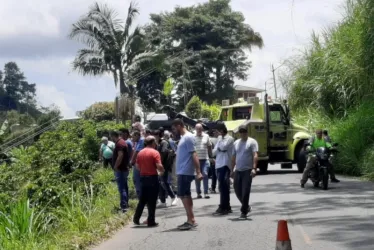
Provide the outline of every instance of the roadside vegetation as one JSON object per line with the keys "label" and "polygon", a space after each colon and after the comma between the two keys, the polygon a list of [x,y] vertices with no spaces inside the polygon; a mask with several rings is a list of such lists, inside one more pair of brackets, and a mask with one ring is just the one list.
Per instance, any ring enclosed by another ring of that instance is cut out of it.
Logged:
{"label": "roadside vegetation", "polygon": [[[43,134],[36,143],[26,148],[20,147],[13,150],[12,154],[15,160],[10,164],[0,165],[0,249],[83,249],[108,235],[115,229],[126,223],[131,213],[125,214],[119,213],[116,209],[118,205],[118,191],[115,183],[111,182],[114,176],[112,169],[103,169],[101,165],[97,163],[100,131],[106,131],[123,127],[112,122],[103,122],[99,123],[84,120],[72,123],[63,122],[54,130]],[[129,181],[131,195],[134,195],[131,179]],[[134,207],[134,201],[130,205]]]}
{"label": "roadside vegetation", "polygon": [[288,99],[293,111],[296,122],[306,126],[312,130],[321,127],[329,130],[333,140],[339,143],[339,154],[337,158],[337,171],[344,174],[356,176],[363,176],[374,179],[374,131],[372,127],[374,120],[373,100],[374,94],[374,18],[372,14],[374,9],[374,2],[366,0],[360,1],[348,1],[344,18],[338,25],[328,28],[320,35],[312,34],[311,44],[303,53],[294,58],[288,60],[289,72],[285,86],[289,94]]}

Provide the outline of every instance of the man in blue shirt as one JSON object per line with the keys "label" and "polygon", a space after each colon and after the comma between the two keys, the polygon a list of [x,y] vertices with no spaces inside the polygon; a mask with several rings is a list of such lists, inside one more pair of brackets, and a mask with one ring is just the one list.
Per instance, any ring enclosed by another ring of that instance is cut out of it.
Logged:
{"label": "man in blue shirt", "polygon": [[195,177],[195,170],[196,172],[196,178],[200,180],[203,178],[200,168],[200,163],[195,148],[195,139],[194,135],[187,131],[183,121],[179,119],[175,119],[172,124],[172,128],[174,133],[179,134],[181,138],[178,144],[176,155],[176,169],[178,181],[178,197],[181,199],[187,214],[187,221],[183,224],[177,227],[181,230],[188,230],[193,228],[197,226],[194,216],[193,209],[193,203],[191,195],[191,183]]}
{"label": "man in blue shirt", "polygon": [[131,163],[133,172],[133,180],[136,191],[137,196],[139,199],[140,195],[140,187],[141,189],[140,182],[140,173],[135,166],[138,153],[144,148],[144,139],[141,135],[140,131],[135,130],[132,135],[133,142],[136,144],[135,147],[134,153],[133,151]]}

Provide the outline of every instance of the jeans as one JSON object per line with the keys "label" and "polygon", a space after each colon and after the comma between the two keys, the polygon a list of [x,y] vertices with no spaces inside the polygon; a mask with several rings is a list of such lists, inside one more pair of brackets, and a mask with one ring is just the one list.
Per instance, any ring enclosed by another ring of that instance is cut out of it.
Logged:
{"label": "jeans", "polygon": [[108,166],[109,164],[113,170],[112,158],[108,159],[105,159],[104,157],[103,161],[103,165],[106,169]]}
{"label": "jeans", "polygon": [[159,197],[162,203],[165,203],[166,201],[167,196],[170,196],[170,198],[174,199],[175,197],[174,191],[173,193],[169,180],[169,178],[170,172],[166,171],[165,171],[163,175],[159,177],[160,183],[159,193]]}
{"label": "jeans", "polygon": [[230,204],[230,170],[228,166],[224,166],[217,169],[217,176],[219,184],[220,198],[220,203],[219,208],[223,210],[229,210],[231,209]]}
{"label": "jeans", "polygon": [[134,166],[132,167],[133,171],[133,181],[135,188],[138,199],[139,199],[140,195],[141,186],[140,185],[140,171],[135,167],[137,166]]}
{"label": "jeans", "polygon": [[[200,160],[200,170],[203,176],[203,182],[204,194],[208,194],[208,184],[209,180],[208,176],[209,166],[210,168],[209,160]],[[201,195],[201,181],[196,179],[195,183],[196,185],[196,191],[198,195]]]}
{"label": "jeans", "polygon": [[116,171],[115,174],[117,184],[120,197],[120,205],[121,209],[125,209],[128,208],[128,178],[129,172],[127,171],[123,172],[119,171]]}
{"label": "jeans", "polygon": [[234,183],[234,189],[237,197],[241,203],[242,204],[241,208],[241,212],[246,215],[249,211],[249,201],[252,182],[252,179],[251,170],[246,170],[244,171],[237,171],[235,172]]}
{"label": "jeans", "polygon": [[154,224],[155,222],[155,216],[156,206],[159,190],[159,181],[158,176],[141,176],[140,179],[141,187],[139,200],[134,216],[134,221],[138,223],[143,212],[145,205],[147,205],[148,211],[148,225]]}
{"label": "jeans", "polygon": [[212,184],[211,182],[211,187],[212,191],[215,191],[216,190],[217,182],[217,173],[214,162],[213,164],[210,165],[211,174]]}

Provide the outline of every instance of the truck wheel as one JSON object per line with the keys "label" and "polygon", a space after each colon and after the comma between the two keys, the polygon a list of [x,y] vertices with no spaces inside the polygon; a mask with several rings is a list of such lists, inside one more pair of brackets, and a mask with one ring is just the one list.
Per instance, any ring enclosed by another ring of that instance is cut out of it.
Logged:
{"label": "truck wheel", "polygon": [[304,170],[306,166],[307,161],[306,156],[306,154],[303,148],[300,148],[298,153],[297,156],[298,156],[297,161],[297,165],[298,171],[299,173],[303,173]]}
{"label": "truck wheel", "polygon": [[258,167],[260,171],[260,173],[265,174],[267,173],[268,169],[268,161],[259,161],[258,163]]}

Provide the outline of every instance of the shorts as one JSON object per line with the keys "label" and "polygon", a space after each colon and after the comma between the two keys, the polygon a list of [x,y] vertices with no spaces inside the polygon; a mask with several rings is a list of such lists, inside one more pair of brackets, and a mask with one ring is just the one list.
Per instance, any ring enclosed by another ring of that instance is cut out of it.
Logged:
{"label": "shorts", "polygon": [[195,176],[185,175],[179,175],[177,176],[178,186],[177,194],[179,198],[187,197],[191,197],[191,184],[192,182],[195,178]]}

